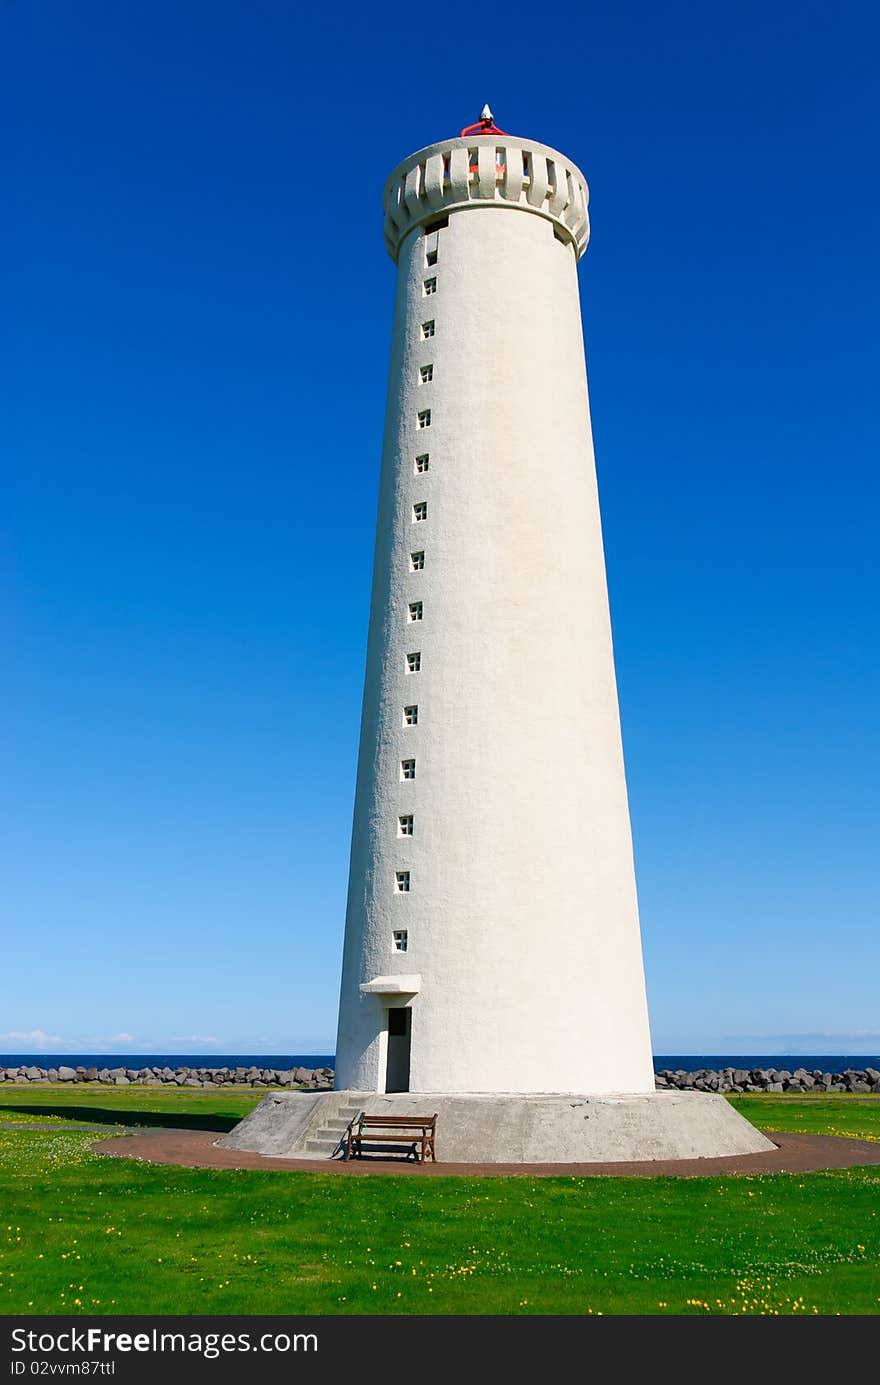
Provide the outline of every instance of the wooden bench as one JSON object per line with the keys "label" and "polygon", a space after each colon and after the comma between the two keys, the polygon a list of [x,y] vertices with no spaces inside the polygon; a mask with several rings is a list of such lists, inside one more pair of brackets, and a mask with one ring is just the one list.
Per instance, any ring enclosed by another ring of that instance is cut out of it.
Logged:
{"label": "wooden bench", "polygon": [[363,1143],[383,1145],[394,1143],[408,1144],[410,1148],[406,1156],[424,1163],[429,1156],[432,1162],[436,1162],[435,1145],[437,1114],[426,1116],[369,1115],[362,1111],[347,1127],[344,1145],[344,1159],[363,1156]]}

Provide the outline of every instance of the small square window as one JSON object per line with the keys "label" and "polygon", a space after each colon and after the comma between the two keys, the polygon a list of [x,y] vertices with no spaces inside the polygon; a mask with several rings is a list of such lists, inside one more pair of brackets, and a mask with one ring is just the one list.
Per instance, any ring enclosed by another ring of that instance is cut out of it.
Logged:
{"label": "small square window", "polygon": [[415,503],[412,508],[413,523],[424,522],[427,518],[427,501]]}
{"label": "small square window", "polygon": [[406,726],[413,726],[418,724],[419,714],[418,704],[404,706],[403,711],[403,724]]}
{"label": "small square window", "polygon": [[410,871],[396,871],[395,878],[396,891],[399,893],[406,893],[410,892]]}
{"label": "small square window", "polygon": [[416,764],[415,759],[406,759],[401,761],[401,780],[415,780],[415,776]]}
{"label": "small square window", "polygon": [[404,815],[398,817],[398,836],[403,837],[411,837],[414,833],[414,819],[413,815]]}
{"label": "small square window", "polygon": [[406,671],[408,674],[420,671],[421,663],[421,658],[420,651],[406,654]]}
{"label": "small square window", "polygon": [[438,259],[438,251],[434,249],[426,252],[425,260],[428,267],[436,266]]}
{"label": "small square window", "polygon": [[423,285],[423,290],[424,296],[431,296],[437,291],[437,281],[436,277],[425,278]]}
{"label": "small square window", "polygon": [[424,569],[425,565],[425,554],[423,550],[410,553],[410,571],[420,571]]}
{"label": "small square window", "polygon": [[414,464],[414,474],[420,474],[426,473],[429,469],[429,454],[421,454],[415,457]]}
{"label": "small square window", "polygon": [[408,604],[408,622],[417,622],[423,619],[423,601],[415,601]]}
{"label": "small square window", "polygon": [[420,378],[420,382],[422,384],[431,382],[433,378],[433,364],[428,364],[421,367],[419,372]]}
{"label": "small square window", "polygon": [[393,950],[397,952],[406,952],[408,947],[408,932],[405,930],[394,930],[392,935],[393,939]]}
{"label": "small square window", "polygon": [[422,323],[422,339],[426,340],[435,336],[435,321],[433,319]]}
{"label": "small square window", "polygon": [[431,426],[431,410],[429,409],[418,411],[417,418],[417,425],[419,429],[424,429]]}

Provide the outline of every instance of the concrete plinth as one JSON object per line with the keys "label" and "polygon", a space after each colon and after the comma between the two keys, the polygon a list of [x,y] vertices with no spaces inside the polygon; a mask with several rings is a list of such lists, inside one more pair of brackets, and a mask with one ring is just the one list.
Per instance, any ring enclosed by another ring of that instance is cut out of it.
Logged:
{"label": "concrete plinth", "polygon": [[631,1095],[387,1093],[335,1092],[272,1094],[217,1144],[223,1147],[283,1157],[329,1158],[351,1113],[362,1110],[371,1115],[437,1115],[437,1160],[452,1163],[583,1163],[708,1158],[766,1152],[775,1147],[719,1094],[674,1091]]}

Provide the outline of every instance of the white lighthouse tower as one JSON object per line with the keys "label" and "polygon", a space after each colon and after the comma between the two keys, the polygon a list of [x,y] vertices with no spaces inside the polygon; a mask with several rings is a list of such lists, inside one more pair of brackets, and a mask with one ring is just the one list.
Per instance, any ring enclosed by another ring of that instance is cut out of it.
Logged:
{"label": "white lighthouse tower", "polygon": [[577,264],[589,241],[588,187],[581,171],[558,150],[499,131],[487,107],[477,126],[413,154],[395,169],[384,188],[385,241],[397,274],[337,1045],[336,1087],[378,1092],[649,1092],[654,1088],[635,883],[581,325]]}
{"label": "white lighthouse tower", "polygon": [[774,1147],[717,1093],[655,1091],[575,266],[588,241],[587,184],[579,169],[553,148],[502,133],[486,107],[479,124],[410,156],[392,174],[385,187],[385,240],[398,269],[351,857],[334,1091],[272,1093],[218,1144],[241,1150],[319,1160],[338,1155],[365,1115],[414,1122],[436,1116],[438,1159],[451,1165],[480,1161],[572,1165],[765,1153]]}

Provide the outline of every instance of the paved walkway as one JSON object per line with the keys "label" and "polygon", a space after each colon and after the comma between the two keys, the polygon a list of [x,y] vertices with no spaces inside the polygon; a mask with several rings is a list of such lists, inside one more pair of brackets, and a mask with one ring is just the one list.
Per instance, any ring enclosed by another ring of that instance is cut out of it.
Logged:
{"label": "paved walkway", "polygon": [[721,1158],[570,1164],[429,1163],[424,1166],[399,1157],[376,1157],[344,1162],[340,1160],[279,1158],[216,1147],[217,1132],[158,1129],[95,1142],[91,1148],[103,1155],[188,1167],[306,1172],[346,1176],[379,1175],[440,1176],[460,1175],[475,1176],[671,1176],[684,1177],[750,1174],[795,1173],[880,1164],[880,1142],[828,1136],[765,1132],[778,1148],[771,1152]]}

